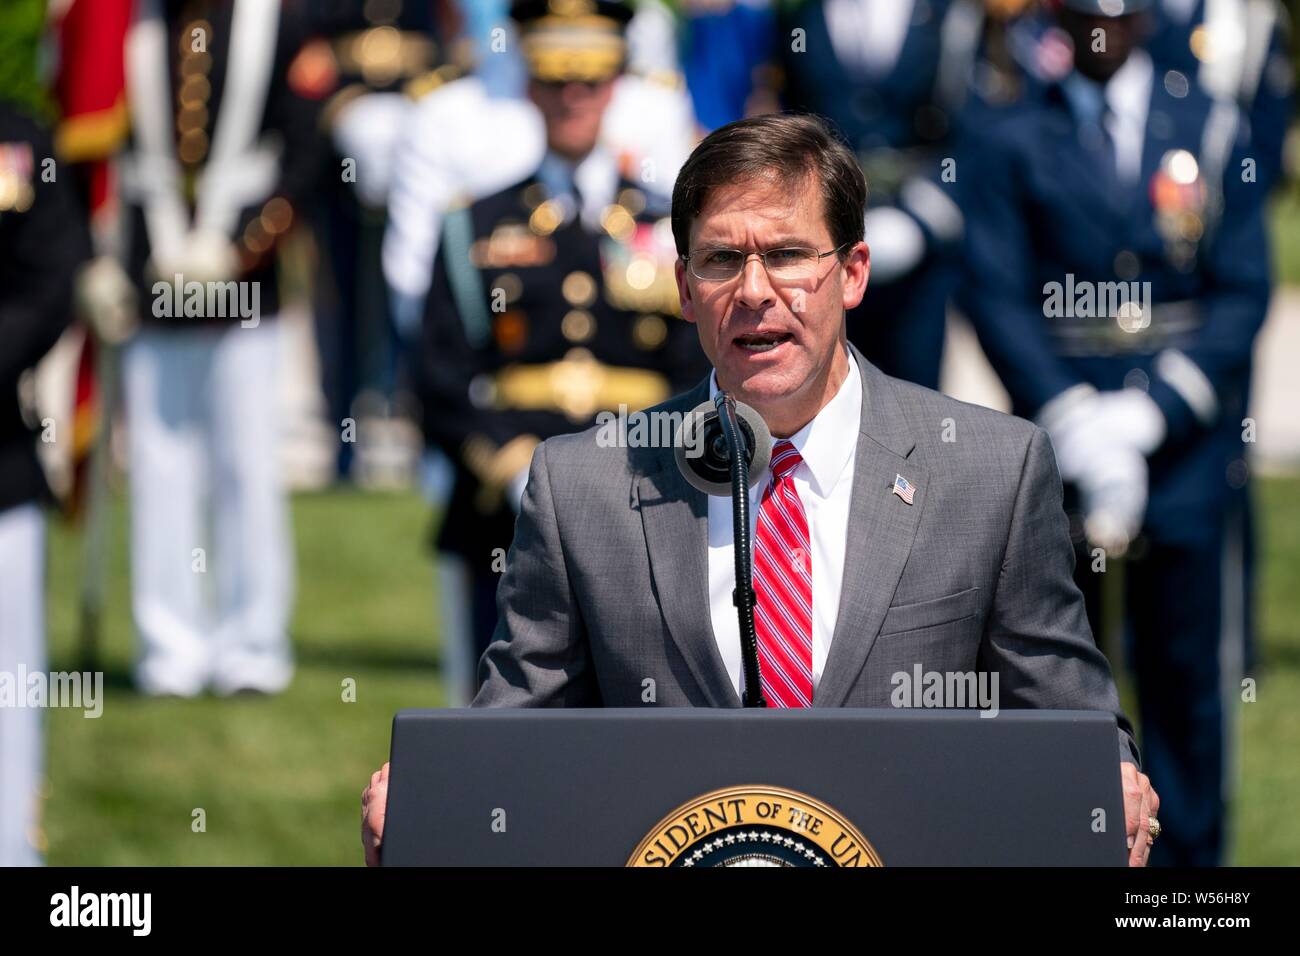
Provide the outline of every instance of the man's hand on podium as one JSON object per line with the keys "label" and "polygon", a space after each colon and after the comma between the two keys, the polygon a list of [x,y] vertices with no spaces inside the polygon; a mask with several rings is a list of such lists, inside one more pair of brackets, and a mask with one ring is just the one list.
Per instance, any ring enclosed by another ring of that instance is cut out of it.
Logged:
{"label": "man's hand on podium", "polygon": [[372,775],[370,783],[362,792],[362,819],[361,832],[367,866],[378,866],[380,861],[380,848],[382,841],[386,812],[389,763],[387,762]]}
{"label": "man's hand on podium", "polygon": [[[1158,827],[1152,832],[1152,822],[1157,818],[1160,804],[1159,796],[1153,788],[1148,777],[1139,771],[1132,762],[1121,762],[1121,772],[1127,841],[1130,854],[1129,867],[1142,867],[1146,864]],[[384,791],[386,795],[386,766]],[[379,816],[382,824],[382,808]]]}

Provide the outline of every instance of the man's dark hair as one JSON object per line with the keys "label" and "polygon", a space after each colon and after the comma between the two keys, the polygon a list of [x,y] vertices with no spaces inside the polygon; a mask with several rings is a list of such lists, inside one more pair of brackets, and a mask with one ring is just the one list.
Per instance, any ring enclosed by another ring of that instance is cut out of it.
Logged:
{"label": "man's dark hair", "polygon": [[[798,187],[812,174],[820,184],[824,217],[835,248],[863,240],[867,184],[854,154],[824,119],[808,114],[773,113],[733,122],[712,132],[697,145],[680,171],[673,189],[671,223],[678,254],[687,255],[691,226],[716,188],[754,180],[766,180],[783,187]],[[840,248],[841,260],[849,250]]]}

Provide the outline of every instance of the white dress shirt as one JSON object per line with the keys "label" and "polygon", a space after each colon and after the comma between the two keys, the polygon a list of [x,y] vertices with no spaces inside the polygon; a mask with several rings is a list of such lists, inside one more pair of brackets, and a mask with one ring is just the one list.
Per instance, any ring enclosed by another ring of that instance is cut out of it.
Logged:
{"label": "white dress shirt", "polygon": [[[814,691],[818,684],[827,659],[839,609],[858,433],[860,428],[862,393],[860,372],[852,354],[848,354],[849,373],[836,394],[808,425],[789,438],[803,459],[793,473],[793,480],[807,518],[811,545],[812,603],[812,670]],[[720,654],[738,696],[743,693],[742,659],[738,618],[731,596],[735,585],[733,527],[730,497],[708,497],[708,567],[711,623]],[[752,540],[762,496],[771,480],[770,468],[750,490],[750,528]],[[716,373],[710,379],[710,399],[717,394]]]}
{"label": "white dress shirt", "polygon": [[[606,148],[598,144],[577,164],[547,150],[536,176],[545,187],[550,196],[558,198],[565,205],[566,223],[574,212],[579,211],[588,229],[599,230],[602,211],[615,200],[619,182],[619,172],[615,156]],[[577,193],[581,195],[582,210],[572,209],[575,198],[575,185]]]}
{"label": "white dress shirt", "polygon": [[1138,49],[1130,55],[1125,62],[1105,84],[1100,84],[1076,72],[1066,78],[1063,87],[1077,121],[1087,124],[1103,122],[1111,143],[1116,176],[1124,183],[1133,184],[1140,178],[1145,134],[1154,70],[1150,56]]}
{"label": "white dress shirt", "polygon": [[1123,181],[1134,184],[1141,176],[1143,146],[1154,73],[1154,68],[1150,57],[1145,51],[1135,50],[1106,84],[1105,97],[1108,113],[1106,123],[1107,131],[1115,145],[1115,155],[1118,174]]}

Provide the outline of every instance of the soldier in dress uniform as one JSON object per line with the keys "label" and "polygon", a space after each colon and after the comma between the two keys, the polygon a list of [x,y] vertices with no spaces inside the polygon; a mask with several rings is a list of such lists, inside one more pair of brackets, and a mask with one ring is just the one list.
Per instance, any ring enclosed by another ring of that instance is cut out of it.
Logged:
{"label": "soldier in dress uniform", "polygon": [[454,460],[455,484],[436,544],[443,555],[440,575],[453,701],[468,701],[476,686],[472,666],[488,645],[496,622],[495,593],[533,451],[548,436],[587,428],[598,412],[642,409],[699,380],[708,369],[693,327],[681,320],[673,269],[676,255],[667,204],[639,187],[599,137],[602,117],[625,59],[628,6],[602,0],[539,0],[513,4],[530,76],[529,95],[544,117],[547,149],[539,167],[523,181],[445,216],[423,323],[424,427],[428,440]]}
{"label": "soldier in dress uniform", "polygon": [[[385,212],[398,140],[407,124],[416,99],[458,75],[460,70],[449,61],[449,40],[457,26],[450,0],[391,0],[381,3],[358,0],[331,0],[311,4],[309,31],[315,38],[302,48],[290,69],[290,79],[304,96],[322,99],[321,124],[330,146],[328,168],[312,219],[326,267],[318,271],[315,326],[329,419],[336,429],[344,419],[361,417],[354,404],[359,394],[370,388],[391,399],[396,387],[397,347],[381,273],[379,249],[385,226]],[[339,441],[335,469],[340,480],[351,477],[354,442]]]}
{"label": "soldier in dress uniform", "polygon": [[848,316],[848,338],[886,372],[931,388],[938,388],[947,301],[956,274],[953,254],[961,234],[961,216],[953,198],[952,169],[943,169],[979,54],[984,14],[982,0],[821,0],[780,7],[779,28],[783,103],[790,108],[811,110],[832,120],[861,159],[870,189],[865,232],[873,254],[872,284],[861,305]]}
{"label": "soldier in dress uniform", "polygon": [[[544,120],[527,94],[527,71],[519,52],[516,22],[505,16],[508,0],[477,0],[466,5],[465,43],[473,45],[473,72],[447,82],[414,84],[409,89],[418,99],[394,155],[383,264],[396,324],[416,339],[424,300],[430,284],[443,213],[449,206],[483,198],[515,183],[536,169],[546,149]],[[627,65],[616,81],[600,134],[603,144],[618,155],[619,163],[649,190],[668,198],[677,172],[695,144],[695,122],[682,78],[655,39],[655,4],[640,5],[629,24]],[[433,77],[452,75],[445,67]]]}
{"label": "soldier in dress uniform", "polygon": [[192,696],[209,686],[219,693],[278,692],[290,682],[293,666],[287,631],[291,607],[292,559],[286,496],[277,468],[279,439],[276,395],[280,290],[276,272],[276,249],[300,216],[301,198],[311,190],[314,107],[291,90],[287,70],[302,41],[298,21],[276,0],[142,0],[126,44],[132,142],[120,165],[125,228],[126,270],[137,290],[142,326],[125,348],[123,374],[129,435],[133,609],[140,644],[135,679],[144,693]]}
{"label": "soldier in dress uniform", "polygon": [[1168,83],[1139,44],[1149,26],[1149,0],[1064,0],[1058,17],[1074,44],[1074,68],[1034,103],[994,122],[960,160],[966,227],[964,305],[1019,414],[1035,418],[1053,438],[1078,547],[1076,581],[1085,593],[1094,630],[1100,629],[1100,596],[1106,563],[1124,552],[1126,644],[1137,684],[1145,768],[1160,791],[1163,832],[1150,859],[1156,863],[1215,865],[1224,848],[1224,689],[1237,680],[1220,667],[1243,637],[1242,541],[1238,491],[1245,479],[1243,420],[1253,341],[1267,310],[1270,282],[1262,187],[1241,174],[1253,147],[1245,124],[1193,84]]}
{"label": "soldier in dress uniform", "polygon": [[[90,256],[90,239],[84,210],[79,207],[69,175],[50,164],[54,155],[49,132],[8,102],[0,101],[0,583],[0,671],[12,691],[23,696],[28,690],[20,675],[47,670],[44,615],[45,589],[45,525],[42,506],[50,495],[36,454],[38,429],[48,441],[59,437],[34,420],[29,402],[23,400],[20,381],[55,343],[72,317],[72,292],[78,267]],[[44,760],[41,710],[0,698],[0,866],[37,865],[41,857],[38,822],[39,795]]]}
{"label": "soldier in dress uniform", "polygon": [[872,283],[861,305],[849,313],[848,338],[885,372],[934,388],[938,388],[947,302],[956,274],[954,256],[963,227],[952,189],[956,168],[943,162],[954,155],[957,134],[967,123],[978,127],[990,113],[1022,98],[1038,55],[1036,31],[1024,27],[1025,0],[800,0],[760,3],[708,3],[689,11],[685,59],[698,114],[707,127],[781,107],[821,114],[831,120],[861,160],[870,189],[865,234],[872,251]]}
{"label": "soldier in dress uniform", "polygon": [[1284,141],[1290,125],[1294,102],[1295,72],[1288,52],[1292,27],[1287,9],[1277,0],[1159,0],[1153,6],[1154,24],[1147,48],[1159,73],[1171,83],[1195,83],[1214,99],[1232,101],[1241,112],[1250,132],[1258,180],[1270,189],[1281,175]]}
{"label": "soldier in dress uniform", "polygon": [[[1277,0],[1158,0],[1153,9],[1155,24],[1147,46],[1159,74],[1172,84],[1197,83],[1209,96],[1224,103],[1224,110],[1235,110],[1249,126],[1252,148],[1253,175],[1267,193],[1282,178],[1284,145],[1293,115],[1295,75],[1289,54],[1292,26],[1289,11]],[[1256,575],[1255,526],[1253,507],[1248,485],[1240,489],[1245,523],[1246,599],[1248,614],[1253,613]],[[1253,673],[1257,664],[1256,629],[1248,623],[1242,656],[1245,672]]]}

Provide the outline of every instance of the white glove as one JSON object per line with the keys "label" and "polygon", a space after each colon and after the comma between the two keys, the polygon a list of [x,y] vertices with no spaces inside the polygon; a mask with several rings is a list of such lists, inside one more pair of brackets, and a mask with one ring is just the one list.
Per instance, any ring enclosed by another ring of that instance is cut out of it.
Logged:
{"label": "white glove", "polygon": [[1062,480],[1069,483],[1077,483],[1096,459],[1104,456],[1110,444],[1109,436],[1099,425],[1099,394],[1091,385],[1081,384],[1061,393],[1045,405],[1038,416],[1038,423],[1047,430],[1052,442]]}
{"label": "white glove", "polygon": [[234,245],[225,235],[209,230],[198,230],[190,234],[185,251],[183,275],[186,281],[226,281],[236,278],[239,270],[239,260]]}
{"label": "white glove", "polygon": [[871,278],[880,283],[890,283],[913,271],[921,261],[925,253],[926,242],[924,234],[913,218],[900,210],[892,207],[877,207],[866,212],[864,216],[865,238],[869,245],[871,258]]}
{"label": "white glove", "polygon": [[1134,449],[1116,444],[1093,461],[1077,481],[1085,517],[1084,530],[1089,541],[1116,555],[1123,554],[1141,529],[1148,499],[1148,472],[1145,456]]}
{"label": "white glove", "polygon": [[1165,418],[1158,405],[1145,391],[1135,388],[1126,388],[1119,390],[1100,393],[1097,397],[1095,413],[1099,419],[1098,426],[1118,442],[1133,449],[1145,456],[1152,454],[1164,440],[1167,430]]}
{"label": "white glove", "polygon": [[[1085,532],[1090,541],[1113,553],[1122,554],[1141,529],[1148,497],[1148,473],[1144,448],[1154,449],[1164,437],[1164,419],[1152,399],[1136,389],[1101,394],[1088,385],[1079,385],[1057,396],[1043,408],[1038,420],[1052,439],[1062,480],[1077,485],[1085,518]],[[1138,399],[1146,399],[1149,409]],[[1136,398],[1125,393],[1136,392]]]}
{"label": "white glove", "polygon": [[178,273],[182,282],[221,282],[236,278],[239,270],[239,259],[233,243],[224,235],[210,230],[197,230],[187,234],[177,249],[154,250],[151,261],[151,270],[155,277],[166,282],[172,282]]}
{"label": "white glove", "polygon": [[136,289],[115,258],[106,254],[95,258],[80,271],[75,281],[74,294],[77,309],[100,340],[111,345],[121,344],[132,336],[139,324]]}

